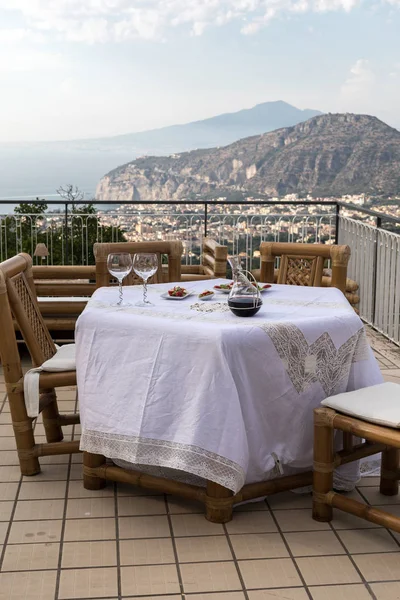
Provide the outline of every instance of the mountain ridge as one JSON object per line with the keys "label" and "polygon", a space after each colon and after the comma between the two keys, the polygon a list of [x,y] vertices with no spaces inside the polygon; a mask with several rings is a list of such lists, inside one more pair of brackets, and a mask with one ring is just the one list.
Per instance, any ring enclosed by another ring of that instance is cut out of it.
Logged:
{"label": "mountain ridge", "polygon": [[[255,106],[237,111],[225,113],[204,119],[169,126],[104,138],[115,141],[130,140],[138,142],[143,141],[161,144],[158,136],[167,136],[166,149],[173,148],[175,153],[177,145],[185,143],[183,139],[178,139],[181,132],[186,136],[191,135],[200,136],[190,141],[188,150],[197,148],[205,143],[210,147],[217,145],[225,145],[243,137],[247,137],[283,127],[293,125],[317,115],[322,115],[321,111],[310,109],[299,109],[283,101],[274,101],[256,104]],[[246,129],[245,136],[240,134]]]}
{"label": "mountain ridge", "polygon": [[87,192],[88,196],[92,195],[100,178],[117,165],[125,164],[144,154],[168,154],[190,150],[201,147],[209,147],[228,144],[238,139],[282,126],[288,126],[305,120],[311,113],[320,113],[307,108],[305,112],[282,101],[270,103],[261,103],[255,107],[231,113],[226,113],[203,120],[146,131],[92,139],[46,142],[23,142],[10,144],[0,143],[0,197],[13,197],[30,195],[54,195],[56,190],[61,184],[72,183]]}
{"label": "mountain ridge", "polygon": [[129,201],[181,199],[216,193],[228,190],[279,196],[291,193],[334,196],[352,193],[391,194],[400,192],[400,132],[372,116],[347,113],[316,116],[302,123],[242,139],[221,148],[202,149],[176,154],[166,157],[143,157],[114,169],[102,178],[97,188],[96,199],[111,200],[115,197]]}

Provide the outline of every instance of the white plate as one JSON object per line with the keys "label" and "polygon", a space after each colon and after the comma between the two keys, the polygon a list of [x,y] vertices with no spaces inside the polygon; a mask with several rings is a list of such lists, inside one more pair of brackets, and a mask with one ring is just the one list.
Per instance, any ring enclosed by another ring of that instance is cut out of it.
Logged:
{"label": "white plate", "polygon": [[212,299],[215,295],[214,291],[213,293],[203,297],[200,297],[200,295],[198,295],[198,299],[201,301],[207,301]]}
{"label": "white plate", "polygon": [[222,289],[215,286],[214,286],[213,290],[214,288],[215,292],[226,294],[229,294],[231,290],[231,288],[227,289]]}
{"label": "white plate", "polygon": [[[272,283],[271,286],[267,288],[263,289],[264,288],[259,289],[259,292],[262,293],[266,292],[272,289]],[[268,284],[263,284],[266,285]]]}
{"label": "white plate", "polygon": [[163,292],[165,293],[161,294],[161,298],[171,300],[179,300],[177,301],[183,300],[192,295],[193,295],[193,293],[192,291],[188,291],[186,295],[181,297],[177,296],[171,296],[167,293],[169,292]]}

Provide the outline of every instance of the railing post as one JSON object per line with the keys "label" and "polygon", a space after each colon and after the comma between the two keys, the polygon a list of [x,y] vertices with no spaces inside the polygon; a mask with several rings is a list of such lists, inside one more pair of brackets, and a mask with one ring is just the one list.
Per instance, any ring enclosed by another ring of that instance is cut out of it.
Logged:
{"label": "railing post", "polygon": [[208,204],[205,203],[204,206],[204,236],[206,239],[207,235],[207,229],[208,211]]}
{"label": "railing post", "polygon": [[69,263],[69,246],[68,225],[68,203],[65,203],[64,224],[64,235],[65,257],[65,264],[68,265]]}
{"label": "railing post", "polygon": [[373,294],[372,309],[373,325],[376,325],[377,320],[376,310],[377,282],[377,270],[378,254],[379,232],[382,226],[382,219],[379,215],[376,219],[376,234],[375,239],[374,260],[373,283]]}
{"label": "railing post", "polygon": [[340,218],[339,220],[340,212],[340,206],[338,202],[336,202],[335,225],[335,244],[337,245],[339,242],[339,230]]}

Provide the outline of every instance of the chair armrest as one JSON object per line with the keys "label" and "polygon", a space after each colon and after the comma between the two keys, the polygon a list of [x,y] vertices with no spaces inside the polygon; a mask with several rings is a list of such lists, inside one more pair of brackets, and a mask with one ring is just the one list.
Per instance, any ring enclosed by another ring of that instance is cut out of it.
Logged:
{"label": "chair armrest", "polygon": [[76,379],[76,371],[65,371],[61,372],[40,372],[39,383],[40,390],[49,389],[66,386],[73,386],[77,384]]}

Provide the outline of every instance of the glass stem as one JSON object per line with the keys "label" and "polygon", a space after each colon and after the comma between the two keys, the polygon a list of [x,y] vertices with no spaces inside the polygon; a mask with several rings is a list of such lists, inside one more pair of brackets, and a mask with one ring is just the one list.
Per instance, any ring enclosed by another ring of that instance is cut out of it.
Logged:
{"label": "glass stem", "polygon": [[119,284],[119,300],[117,304],[119,307],[122,303],[123,299],[123,292],[122,279],[120,279],[118,280]]}
{"label": "glass stem", "polygon": [[148,303],[147,296],[147,279],[144,279],[143,282],[143,302],[147,304]]}

